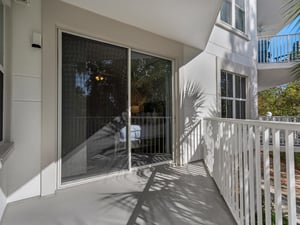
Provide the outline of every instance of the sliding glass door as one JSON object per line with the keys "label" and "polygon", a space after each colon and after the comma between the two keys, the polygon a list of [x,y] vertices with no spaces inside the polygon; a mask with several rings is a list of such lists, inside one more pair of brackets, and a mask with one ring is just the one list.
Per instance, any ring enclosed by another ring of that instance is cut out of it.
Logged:
{"label": "sliding glass door", "polygon": [[[172,80],[172,61],[136,52],[132,52],[131,57],[131,128],[132,132],[131,145],[131,163],[133,167],[162,162],[172,159],[171,142],[171,117],[172,113],[171,106],[171,94],[172,90],[171,86]],[[138,138],[135,134],[139,134]]]}
{"label": "sliding glass door", "polygon": [[[139,166],[161,162],[172,159],[171,129],[172,69],[172,61],[135,52],[130,53],[131,62],[129,62],[129,49],[113,45],[68,33],[61,32],[61,43],[60,108],[60,121],[61,183],[97,175],[106,174]],[[129,63],[131,63],[131,73],[129,73]],[[129,109],[132,117],[128,118]],[[127,89],[131,85],[131,90]],[[131,159],[129,163],[129,154]]]}

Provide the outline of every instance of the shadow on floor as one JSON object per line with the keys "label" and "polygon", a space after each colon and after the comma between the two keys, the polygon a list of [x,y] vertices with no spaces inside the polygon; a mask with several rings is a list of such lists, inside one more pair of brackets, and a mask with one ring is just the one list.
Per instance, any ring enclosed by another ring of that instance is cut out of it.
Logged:
{"label": "shadow on floor", "polygon": [[181,168],[171,167],[166,165],[138,171],[134,174],[122,175],[105,179],[99,181],[60,191],[54,196],[47,198],[31,199],[16,203],[9,206],[4,216],[2,225],[13,225],[17,224],[30,225],[62,225],[135,225],[191,225],[195,224],[212,225],[232,225],[236,224],[224,201],[220,195],[213,181],[207,174],[207,172],[202,162],[197,162]]}

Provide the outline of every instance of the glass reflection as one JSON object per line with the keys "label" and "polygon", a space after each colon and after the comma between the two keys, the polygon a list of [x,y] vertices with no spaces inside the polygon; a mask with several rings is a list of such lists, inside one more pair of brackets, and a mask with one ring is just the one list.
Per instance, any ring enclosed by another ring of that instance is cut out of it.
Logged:
{"label": "glass reflection", "polygon": [[160,162],[172,159],[171,138],[171,80],[172,62],[168,60],[163,59],[135,52],[132,52],[132,59],[131,66],[132,70],[131,75],[131,112],[132,116],[131,123],[131,149],[132,161],[131,163],[133,167]]}
{"label": "glass reflection", "polygon": [[128,95],[127,82],[128,78],[127,71],[128,62],[127,49],[88,39],[76,36],[66,33],[62,33],[62,144],[62,182],[80,178],[97,174],[104,174],[128,168],[128,150],[125,143],[125,139],[120,137],[120,131],[126,130],[127,124],[127,101]]}

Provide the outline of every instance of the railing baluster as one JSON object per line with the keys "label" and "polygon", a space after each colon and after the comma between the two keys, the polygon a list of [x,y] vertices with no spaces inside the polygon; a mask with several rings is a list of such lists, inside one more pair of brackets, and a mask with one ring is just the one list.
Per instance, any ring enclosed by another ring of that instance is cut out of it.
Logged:
{"label": "railing baluster", "polygon": [[257,225],[262,225],[262,204],[261,185],[261,148],[260,137],[261,129],[259,126],[255,126],[255,153],[256,171],[256,205],[257,211],[256,209],[257,215]]}
{"label": "railing baluster", "polygon": [[238,150],[239,149],[238,153],[239,157],[239,181],[240,185],[239,189],[240,197],[240,225],[244,225],[244,193],[243,176],[243,151],[241,151],[243,146],[242,135],[242,125],[240,124],[238,124],[238,128],[239,146]]}
{"label": "railing baluster", "polygon": [[234,210],[235,201],[234,200],[235,194],[234,189],[235,185],[234,174],[234,134],[235,136],[234,129],[234,125],[232,122],[230,125],[230,159],[231,169],[230,173],[231,175],[230,192],[230,197],[231,200],[230,203]]}
{"label": "railing baluster", "polygon": [[272,133],[273,135],[273,161],[274,175],[274,179],[275,199],[275,205],[276,221],[276,225],[282,225],[282,204],[281,187],[280,158],[280,130],[273,129]]}
{"label": "railing baluster", "polygon": [[264,187],[265,207],[265,217],[266,225],[271,225],[271,208],[270,189],[270,164],[269,149],[269,145],[270,135],[269,128],[264,128],[263,144],[264,168]]}
{"label": "railing baluster", "polygon": [[249,148],[249,170],[250,194],[250,217],[251,221],[250,223],[251,225],[255,225],[255,197],[254,190],[255,192],[254,183],[254,169],[253,150],[253,146],[254,136],[253,126],[250,126],[248,136],[249,134],[249,142],[248,140]]}
{"label": "railing baluster", "polygon": [[[226,163],[224,159],[224,149],[219,149],[221,157],[220,158],[222,167],[221,165],[220,169],[221,168],[220,172],[221,178],[221,191],[223,194],[224,196],[224,188],[225,184],[224,180],[225,178],[224,174]],[[221,127],[221,131],[223,136],[221,138],[221,146],[224,146],[225,142],[224,144],[224,122],[222,122],[220,126]]]}
{"label": "railing baluster", "polygon": [[249,164],[248,157],[248,152],[249,154],[248,147],[248,132],[247,125],[243,125],[243,160],[244,168],[244,195],[245,219],[245,225],[249,225],[249,167],[248,162]]}
{"label": "railing baluster", "polygon": [[234,135],[235,139],[234,148],[234,160],[235,170],[234,174],[235,180],[235,207],[236,215],[238,218],[239,202],[239,191],[238,193],[239,188],[238,175],[239,177],[238,170],[239,172],[238,165],[238,150],[239,152],[238,143],[238,126],[235,122],[234,127]]}
{"label": "railing baluster", "polygon": [[286,152],[286,166],[287,178],[288,198],[288,219],[289,225],[294,225],[297,223],[296,216],[296,206],[295,179],[295,175],[294,154],[294,140],[293,131],[287,130],[285,130],[285,134]]}

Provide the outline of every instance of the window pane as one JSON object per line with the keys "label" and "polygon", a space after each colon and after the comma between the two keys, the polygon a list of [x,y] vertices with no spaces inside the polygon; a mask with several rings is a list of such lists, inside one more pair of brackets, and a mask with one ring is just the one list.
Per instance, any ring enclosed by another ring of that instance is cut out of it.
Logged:
{"label": "window pane", "polygon": [[66,33],[62,33],[62,75],[61,79],[62,89],[62,120],[61,124],[62,136],[62,182],[68,181],[97,174],[104,174],[124,169],[128,169],[128,155],[126,133],[127,126],[128,90],[128,76],[127,72],[128,62],[128,49],[77,36]]}
{"label": "window pane", "polygon": [[231,74],[227,74],[227,97],[233,97],[233,75]]}
{"label": "window pane", "polygon": [[246,78],[241,78],[241,97],[242,99],[246,99]]}
{"label": "window pane", "polygon": [[235,117],[236,119],[240,119],[241,117],[241,102],[240,101],[236,101],[236,113]]}
{"label": "window pane", "polygon": [[241,84],[240,86],[241,82],[241,77],[237,76],[235,76],[235,97],[237,98],[241,98],[241,93],[240,88],[241,90]]}
{"label": "window pane", "polygon": [[131,141],[131,155],[132,167],[142,166],[144,165],[166,161],[172,159],[171,131],[171,103],[172,63],[171,61],[140,53],[132,52],[131,61],[132,72],[131,73],[131,128],[132,132]]}
{"label": "window pane", "polygon": [[233,101],[231,100],[227,100],[227,116],[225,117],[229,118],[233,118]]}
{"label": "window pane", "polygon": [[0,1],[0,65],[4,66],[3,65],[3,61],[4,51],[4,9],[2,1]]}
{"label": "window pane", "polygon": [[245,101],[241,101],[241,119],[245,119],[246,117],[246,102]]}
{"label": "window pane", "polygon": [[221,108],[222,118],[226,118],[227,116],[226,110],[227,112],[226,100],[222,99],[221,104]]}
{"label": "window pane", "polygon": [[236,7],[235,10],[235,21],[236,19],[235,24],[236,28],[244,32],[245,32],[245,14],[244,10],[243,10],[238,7]]}
{"label": "window pane", "polygon": [[230,2],[225,0],[224,2],[223,0],[223,3],[221,11],[221,20],[229,24],[232,24],[232,6],[231,8],[232,3]]}
{"label": "window pane", "polygon": [[222,71],[221,74],[221,96],[226,97],[226,73]]}
{"label": "window pane", "polygon": [[235,0],[235,4],[241,8],[241,9],[245,9],[245,3],[244,5],[245,1],[246,0]]}

